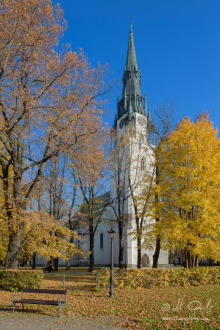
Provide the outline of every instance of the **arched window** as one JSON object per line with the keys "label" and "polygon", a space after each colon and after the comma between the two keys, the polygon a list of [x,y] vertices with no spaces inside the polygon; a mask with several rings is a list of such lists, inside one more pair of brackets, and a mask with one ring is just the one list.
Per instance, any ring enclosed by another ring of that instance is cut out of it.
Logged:
{"label": "arched window", "polygon": [[141,148],[141,145],[145,144],[144,143],[144,135],[142,134],[140,134],[139,139],[139,148]]}
{"label": "arched window", "polygon": [[146,166],[146,162],[145,157],[142,157],[141,160],[141,170],[145,170]]}
{"label": "arched window", "polygon": [[100,249],[103,249],[103,233],[100,233]]}
{"label": "arched window", "polygon": [[142,266],[144,267],[148,267],[149,265],[149,260],[150,262],[149,257],[147,254],[144,254],[142,258]]}

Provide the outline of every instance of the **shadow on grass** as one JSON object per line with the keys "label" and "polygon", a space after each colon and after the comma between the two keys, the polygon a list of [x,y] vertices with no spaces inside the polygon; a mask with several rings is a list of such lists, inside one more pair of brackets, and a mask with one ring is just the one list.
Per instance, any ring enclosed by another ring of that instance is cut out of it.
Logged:
{"label": "shadow on grass", "polygon": [[62,276],[62,274],[47,274],[44,279],[44,287],[47,288],[52,288],[63,289],[63,285],[65,282],[65,288],[69,290],[78,290],[89,291],[93,291],[96,286],[96,280],[94,274],[87,274],[80,275],[73,274],[75,275],[69,274],[65,274],[65,277]]}
{"label": "shadow on grass", "polygon": [[12,307],[0,307],[0,312],[12,312]]}
{"label": "shadow on grass", "polygon": [[[45,309],[46,310],[34,308],[31,307],[22,309],[22,306],[17,306],[16,308],[15,306],[15,310],[14,314],[13,311],[12,307],[0,307],[0,312],[6,313],[10,312],[10,316],[16,316],[24,314],[26,315],[31,314],[35,316],[36,315],[43,315],[56,317],[60,318],[58,308],[57,310],[57,314],[56,316],[56,311],[51,309],[51,315],[48,315],[49,308]],[[62,316],[66,315],[64,310],[62,314],[62,309],[60,315]],[[6,317],[8,315],[7,313]]]}

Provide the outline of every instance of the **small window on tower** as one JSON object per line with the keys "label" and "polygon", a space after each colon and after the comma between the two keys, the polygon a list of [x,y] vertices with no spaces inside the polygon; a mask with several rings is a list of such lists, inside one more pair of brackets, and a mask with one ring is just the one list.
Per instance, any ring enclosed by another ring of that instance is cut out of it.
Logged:
{"label": "small window on tower", "polygon": [[100,236],[100,249],[103,249],[103,233],[101,233]]}
{"label": "small window on tower", "polygon": [[139,148],[141,148],[141,145],[145,144],[144,143],[144,138],[143,134],[140,134],[139,141]]}
{"label": "small window on tower", "polygon": [[144,157],[142,157],[141,162],[141,170],[145,170],[146,166],[146,161]]}

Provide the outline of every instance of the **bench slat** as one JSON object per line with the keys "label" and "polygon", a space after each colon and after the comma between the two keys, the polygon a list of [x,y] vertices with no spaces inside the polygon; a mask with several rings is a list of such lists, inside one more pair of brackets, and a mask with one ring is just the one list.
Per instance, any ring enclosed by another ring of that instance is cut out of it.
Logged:
{"label": "bench slat", "polygon": [[34,293],[38,293],[53,294],[67,294],[67,290],[62,290],[46,289],[33,289],[25,288],[24,287],[23,292]]}
{"label": "bench slat", "polygon": [[26,304],[24,303],[33,304],[41,304],[45,305],[43,304],[48,305],[58,305],[58,301],[50,300],[44,300],[28,299],[22,299],[20,300],[16,300],[15,299],[14,304],[19,303]]}

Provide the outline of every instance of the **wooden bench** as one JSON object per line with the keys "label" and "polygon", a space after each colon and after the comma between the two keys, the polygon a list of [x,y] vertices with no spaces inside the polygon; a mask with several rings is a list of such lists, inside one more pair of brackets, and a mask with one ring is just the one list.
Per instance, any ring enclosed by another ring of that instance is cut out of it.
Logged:
{"label": "wooden bench", "polygon": [[[62,306],[65,306],[67,311],[68,311],[67,306],[67,290],[63,290],[43,289],[32,289],[24,288],[22,292],[23,293],[13,295],[11,299],[12,300],[13,314],[14,312],[15,304],[20,303],[22,304],[23,310],[24,308],[24,304],[36,304],[49,305],[58,306],[59,312],[59,317],[60,315],[60,311]],[[46,300],[34,299],[30,299],[24,298],[24,293],[33,293],[40,294],[63,295],[62,297],[58,297],[58,299],[56,300]]]}

